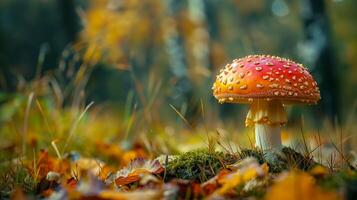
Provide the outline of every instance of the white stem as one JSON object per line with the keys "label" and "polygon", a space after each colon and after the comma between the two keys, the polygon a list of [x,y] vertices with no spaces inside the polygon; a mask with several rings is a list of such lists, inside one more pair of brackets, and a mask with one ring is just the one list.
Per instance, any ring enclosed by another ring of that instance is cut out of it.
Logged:
{"label": "white stem", "polygon": [[271,150],[281,150],[282,146],[281,137],[281,126],[287,122],[286,112],[283,105],[281,101],[277,100],[272,101],[266,100],[257,100],[250,105],[250,109],[247,115],[246,120],[246,126],[255,126],[255,131],[256,147],[260,148],[264,151]]}
{"label": "white stem", "polygon": [[256,123],[255,126],[255,135],[256,147],[260,148],[264,151],[269,150],[279,150],[282,148],[281,135],[281,129],[280,125],[273,125]]}

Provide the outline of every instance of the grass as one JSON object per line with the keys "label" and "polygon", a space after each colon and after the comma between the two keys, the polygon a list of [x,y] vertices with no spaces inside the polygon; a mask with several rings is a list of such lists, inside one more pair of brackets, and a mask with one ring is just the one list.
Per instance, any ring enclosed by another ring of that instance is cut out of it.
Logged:
{"label": "grass", "polygon": [[29,173],[29,171],[19,164],[11,164],[11,165],[3,167],[1,168],[0,189],[1,187],[0,196],[1,199],[5,198],[9,198],[16,188],[21,188],[26,194],[33,195],[36,193],[37,182],[35,178]]}

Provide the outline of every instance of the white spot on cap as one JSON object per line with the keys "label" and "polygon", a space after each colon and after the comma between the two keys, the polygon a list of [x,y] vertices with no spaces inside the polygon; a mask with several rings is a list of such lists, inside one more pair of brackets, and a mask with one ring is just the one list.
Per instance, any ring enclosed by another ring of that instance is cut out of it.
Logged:
{"label": "white spot on cap", "polygon": [[244,78],[245,74],[242,72],[240,72],[239,75],[240,78]]}
{"label": "white spot on cap", "polygon": [[257,84],[256,87],[259,88],[263,88],[265,86],[261,84]]}
{"label": "white spot on cap", "polygon": [[274,84],[270,84],[269,87],[272,88],[277,88],[279,85],[275,83]]}

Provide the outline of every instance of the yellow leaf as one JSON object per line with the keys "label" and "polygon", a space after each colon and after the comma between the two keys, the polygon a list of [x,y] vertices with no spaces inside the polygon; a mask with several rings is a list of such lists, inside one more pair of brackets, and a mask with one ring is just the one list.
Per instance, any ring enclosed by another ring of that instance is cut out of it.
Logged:
{"label": "yellow leaf", "polygon": [[225,176],[224,176],[223,180],[219,180],[219,181],[222,185],[222,186],[218,191],[219,195],[223,195],[227,193],[231,190],[242,184],[246,184],[245,183],[258,177],[261,177],[267,175],[268,173],[269,168],[267,164],[259,165],[256,161],[252,162],[248,160],[246,160],[247,166],[244,165],[244,161],[243,163],[243,167],[240,168],[236,171],[232,173]]}
{"label": "yellow leaf", "polygon": [[318,165],[316,166],[309,171],[311,175],[312,174],[314,176],[323,176],[328,174],[329,172],[327,168],[320,165]]}
{"label": "yellow leaf", "polygon": [[273,185],[267,193],[265,199],[268,200],[309,200],[336,200],[340,198],[336,192],[330,191],[325,191],[320,188],[315,182],[314,178],[307,173],[297,171],[293,171],[288,174],[284,178]]}

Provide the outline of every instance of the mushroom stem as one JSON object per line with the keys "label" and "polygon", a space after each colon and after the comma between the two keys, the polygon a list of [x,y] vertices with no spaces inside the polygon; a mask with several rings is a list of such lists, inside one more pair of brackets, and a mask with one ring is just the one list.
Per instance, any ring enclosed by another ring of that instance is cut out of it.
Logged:
{"label": "mushroom stem", "polygon": [[260,147],[263,151],[270,150],[280,150],[282,146],[281,137],[281,129],[280,125],[272,125],[256,123],[255,126],[255,135],[256,147]]}
{"label": "mushroom stem", "polygon": [[280,150],[282,146],[281,137],[281,126],[287,122],[286,112],[281,101],[276,101],[259,100],[252,103],[246,119],[246,126],[255,126],[255,137],[256,141],[255,143],[256,147],[260,148],[264,151],[271,150]]}

